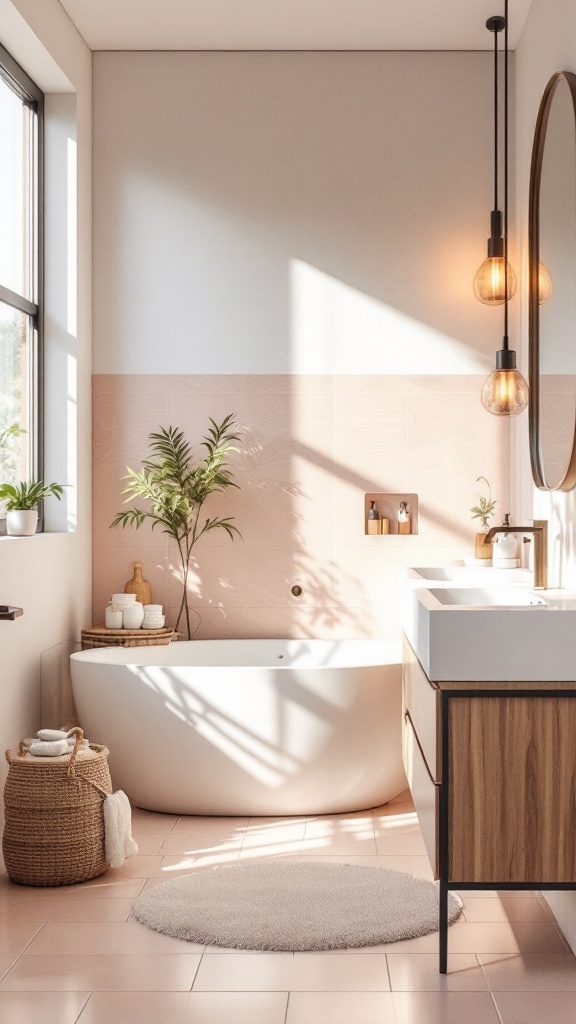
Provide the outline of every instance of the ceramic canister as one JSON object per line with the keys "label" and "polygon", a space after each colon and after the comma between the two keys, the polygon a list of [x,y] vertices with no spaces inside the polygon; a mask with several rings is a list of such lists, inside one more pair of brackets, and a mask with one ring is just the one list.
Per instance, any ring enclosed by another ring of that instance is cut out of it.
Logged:
{"label": "ceramic canister", "polygon": [[123,626],[123,610],[121,606],[111,603],[110,602],[105,611],[105,624],[107,629],[121,629]]}
{"label": "ceramic canister", "polygon": [[139,629],[142,625],[144,617],[144,610],[143,605],[139,602],[135,601],[123,607],[122,614],[122,622],[123,628],[132,630]]}

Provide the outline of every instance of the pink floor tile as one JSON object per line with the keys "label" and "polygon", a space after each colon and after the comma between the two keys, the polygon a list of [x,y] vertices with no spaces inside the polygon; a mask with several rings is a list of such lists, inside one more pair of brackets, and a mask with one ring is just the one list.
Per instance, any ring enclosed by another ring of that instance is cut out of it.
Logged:
{"label": "pink floor tile", "polygon": [[220,955],[203,956],[194,984],[194,991],[216,991],[220,992],[251,991],[289,991],[292,986],[293,976],[293,953],[266,953],[256,956],[240,956],[224,953]]}
{"label": "pink floor tile", "polygon": [[242,848],[243,837],[224,839],[215,834],[211,836],[208,832],[204,835],[180,833],[172,833],[162,841],[159,852],[162,857],[180,855],[191,855],[202,856],[216,851],[237,852]]}
{"label": "pink floor tile", "polygon": [[540,901],[534,898],[520,899],[507,899],[506,897],[489,899],[475,899],[473,890],[467,894],[464,900],[465,904],[465,917],[468,922],[545,922],[551,920],[550,915]]}
{"label": "pink floor tile", "polygon": [[0,992],[0,1020],[5,1024],[75,1024],[79,1014],[83,1006],[89,998],[90,992]]}
{"label": "pink floor tile", "polygon": [[449,949],[453,952],[499,953],[556,954],[569,953],[568,948],[552,922],[528,922],[524,921],[511,923],[469,923],[458,920],[449,931]]}
{"label": "pink floor tile", "polygon": [[42,923],[47,921],[84,923],[101,922],[120,922],[128,920],[134,900],[116,899],[103,899],[78,896],[72,899],[62,899],[57,892],[49,895],[41,892],[34,899],[0,898],[0,921],[9,924],[13,922],[37,922]]}
{"label": "pink floor tile", "polygon": [[208,817],[182,816],[178,820],[173,829],[174,836],[182,833],[193,834],[205,832],[210,835],[222,834],[222,838],[230,839],[244,833],[249,821],[249,817]]}
{"label": "pink floor tile", "polygon": [[550,991],[576,993],[576,959],[571,955],[502,955],[481,953],[479,958],[484,967],[489,987],[493,992],[510,991]]}
{"label": "pink floor tile", "polygon": [[396,1024],[396,1015],[392,995],[388,992],[354,992],[339,991],[335,992],[290,992],[286,1024]]}
{"label": "pink floor tile", "polygon": [[190,991],[200,960],[200,954],[178,955],[68,955],[64,954],[40,955],[22,955],[17,963],[0,984],[1,991]]}
{"label": "pink floor tile", "polygon": [[423,839],[420,834],[416,832],[412,834],[400,834],[396,835],[392,833],[376,835],[376,841],[377,851],[380,856],[408,856],[427,857],[427,850]]}
{"label": "pink floor tile", "polygon": [[329,953],[295,953],[291,989],[295,991],[334,991],[381,992],[390,990],[385,954],[381,953],[367,956],[353,952],[335,956]]}
{"label": "pink floor tile", "polygon": [[27,948],[29,954],[47,954],[57,952],[64,955],[99,954],[161,954],[165,955],[203,952],[204,945],[198,945],[173,938],[150,929],[135,921],[121,923],[112,923],[68,924],[47,923]]}
{"label": "pink floor tile", "polygon": [[487,984],[477,957],[473,954],[450,954],[447,975],[439,974],[438,953],[410,953],[398,954],[391,952],[392,946],[388,945],[387,956],[392,991],[487,991]]}
{"label": "pink floor tile", "polygon": [[489,993],[477,992],[399,992],[392,993],[397,1017],[397,1024],[450,1024],[499,1024],[499,1018]]}
{"label": "pink floor tile", "polygon": [[21,920],[10,921],[0,917],[0,954],[21,954],[30,943],[38,932],[40,927],[39,923]]}
{"label": "pink floor tile", "polygon": [[6,975],[11,968],[14,964],[17,958],[15,954],[9,955],[0,955],[0,978]]}
{"label": "pink floor tile", "polygon": [[576,1018],[575,1009],[575,1000],[573,992],[498,992],[495,997],[496,1003],[502,1019],[502,1024],[542,1024],[547,1021],[553,1024],[573,1024]]}
{"label": "pink floor tile", "polygon": [[190,993],[157,992],[153,993],[93,993],[77,1024],[110,1024],[111,1020],[122,1024],[229,1024],[285,1024],[287,993],[239,992],[230,993],[212,992],[196,992]]}
{"label": "pink floor tile", "polygon": [[129,878],[147,878],[161,873],[163,856],[157,856],[136,854],[125,861],[121,869],[117,869],[119,878],[125,880]]}
{"label": "pink floor tile", "polygon": [[433,879],[433,873],[428,856],[404,856],[396,855],[392,856],[384,855],[380,855],[379,860],[380,866],[386,869],[404,872],[432,881]]}
{"label": "pink floor tile", "polygon": [[101,898],[135,898],[143,886],[143,878],[126,878],[126,866],[131,862],[127,861],[125,866],[117,871],[110,871],[90,881],[73,885],[60,887],[38,887],[17,885],[8,880],[6,875],[0,875],[0,898],[5,898],[35,901],[39,895],[56,895],[62,899],[67,899],[85,896]]}

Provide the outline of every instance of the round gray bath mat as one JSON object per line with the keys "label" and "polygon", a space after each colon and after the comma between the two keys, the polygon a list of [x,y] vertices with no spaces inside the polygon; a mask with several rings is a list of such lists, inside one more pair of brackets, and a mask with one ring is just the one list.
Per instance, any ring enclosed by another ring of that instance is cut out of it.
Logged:
{"label": "round gray bath mat", "polygon": [[[175,879],[145,891],[134,904],[135,919],[156,931],[197,943],[252,950],[305,951],[369,946],[423,935],[437,930],[439,897],[437,885],[427,880],[392,870],[341,864],[273,861],[254,865],[234,865],[202,870]],[[462,902],[451,894],[449,900],[449,919],[452,923],[461,914]]]}

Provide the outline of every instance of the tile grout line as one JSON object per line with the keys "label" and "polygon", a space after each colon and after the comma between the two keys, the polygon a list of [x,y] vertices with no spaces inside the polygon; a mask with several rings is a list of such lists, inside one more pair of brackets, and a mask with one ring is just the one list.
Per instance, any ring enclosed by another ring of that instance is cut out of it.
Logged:
{"label": "tile grout line", "polygon": [[87,993],[86,999],[84,1002],[75,1020],[74,1024],[78,1024],[83,1013],[86,1007],[94,994],[95,992],[91,991]]}

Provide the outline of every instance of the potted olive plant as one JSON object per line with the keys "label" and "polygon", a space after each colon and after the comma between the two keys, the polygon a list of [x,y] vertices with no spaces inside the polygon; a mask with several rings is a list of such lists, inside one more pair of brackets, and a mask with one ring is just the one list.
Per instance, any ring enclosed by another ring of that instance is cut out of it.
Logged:
{"label": "potted olive plant", "polygon": [[149,434],[152,457],[142,462],[142,470],[138,471],[128,468],[127,483],[123,491],[127,496],[125,503],[138,498],[148,503],[148,509],[134,505],[116,515],[110,527],[131,526],[137,529],[147,520],[156,528],[174,539],[178,547],[182,573],[182,597],[175,627],[176,631],[184,614],[188,639],[192,639],[192,634],[187,596],[187,587],[192,550],[201,537],[210,530],[223,529],[232,540],[239,532],[228,516],[199,519],[204,502],[211,493],[239,486],[232,481],[227,456],[240,450],[232,444],[239,439],[232,413],[219,424],[210,418],[211,426],[201,445],[207,450],[204,457],[196,466],[193,460],[192,449],[181,431],[171,426]]}
{"label": "potted olive plant", "polygon": [[482,560],[491,560],[492,556],[492,548],[491,544],[486,544],[485,539],[489,529],[489,519],[495,515],[494,511],[497,501],[492,499],[490,485],[488,481],[485,477],[481,476],[476,479],[476,483],[482,481],[486,484],[488,491],[488,498],[481,494],[477,494],[478,504],[471,508],[472,519],[479,519],[481,523],[482,529],[477,532],[475,538],[475,558]]}
{"label": "potted olive plant", "polygon": [[[38,504],[52,494],[60,501],[64,486],[56,483],[45,484],[43,480],[14,483],[0,484],[0,501],[5,501],[6,515],[6,527],[8,535],[19,536],[32,536],[36,531],[38,516]],[[15,423],[0,432],[0,451],[8,447],[11,439],[26,434],[25,430]]]}

